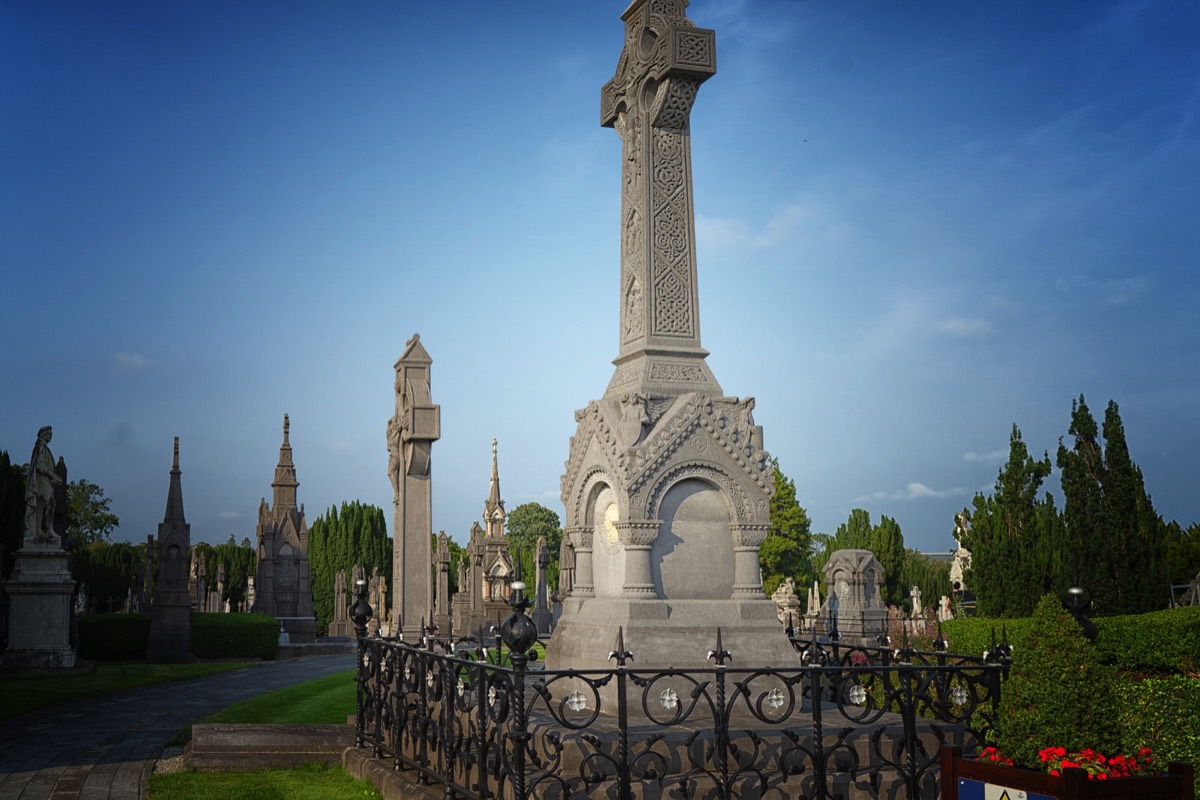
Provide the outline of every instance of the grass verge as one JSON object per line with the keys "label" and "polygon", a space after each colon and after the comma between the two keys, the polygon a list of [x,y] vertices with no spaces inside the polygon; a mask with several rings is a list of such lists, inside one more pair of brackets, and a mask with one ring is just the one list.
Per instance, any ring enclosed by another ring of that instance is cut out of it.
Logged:
{"label": "grass verge", "polygon": [[291,800],[359,800],[366,798],[381,799],[381,795],[367,782],[351,778],[340,765],[309,764],[297,768],[231,772],[182,772],[150,776],[149,794],[150,800],[260,800],[264,798],[287,798]]}
{"label": "grass verge", "polygon": [[214,663],[170,664],[118,663],[97,665],[94,674],[57,677],[29,677],[0,679],[0,695],[6,699],[0,706],[0,720],[75,701],[154,684],[192,679],[243,668],[257,662],[220,662]]}
{"label": "grass verge", "polygon": [[[348,716],[354,714],[356,709],[356,674],[354,668],[345,671],[276,690],[233,704],[200,721],[206,723],[309,724],[344,724]],[[182,745],[191,737],[191,726],[187,726],[176,734],[167,744]]]}

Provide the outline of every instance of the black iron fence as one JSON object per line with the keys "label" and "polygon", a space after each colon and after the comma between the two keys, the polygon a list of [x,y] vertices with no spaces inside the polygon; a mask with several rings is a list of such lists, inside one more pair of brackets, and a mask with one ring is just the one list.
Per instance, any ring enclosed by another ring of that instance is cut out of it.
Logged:
{"label": "black iron fence", "polygon": [[856,797],[936,798],[940,745],[973,746],[980,742],[997,713],[1001,677],[1007,668],[1007,645],[997,645],[983,658],[917,650],[884,642],[874,647],[794,639],[798,652],[795,666],[755,669],[733,667],[716,630],[710,669],[639,669],[618,640],[608,670],[547,670],[529,659],[532,636],[520,637],[522,606],[502,626],[511,649],[500,636],[488,641],[455,642],[430,635],[415,643],[360,637],[356,743],[424,783],[441,784],[447,798],[654,798]]}

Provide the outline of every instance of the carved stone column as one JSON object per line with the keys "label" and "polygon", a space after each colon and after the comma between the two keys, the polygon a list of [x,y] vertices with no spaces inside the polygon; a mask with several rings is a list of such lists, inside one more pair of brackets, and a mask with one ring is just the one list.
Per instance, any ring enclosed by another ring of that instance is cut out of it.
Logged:
{"label": "carved stone column", "polygon": [[760,598],[764,596],[759,561],[759,550],[769,531],[769,525],[745,524],[730,524],[730,528],[734,549],[734,584],[732,592],[732,598]]}
{"label": "carved stone column", "polygon": [[595,596],[593,581],[592,556],[592,547],[593,531],[590,526],[570,527],[566,532],[575,550],[575,580],[572,592],[572,597],[589,598]]}
{"label": "carved stone column", "polygon": [[651,546],[658,535],[662,524],[662,521],[628,521],[616,523],[617,532],[625,554],[625,567],[622,594],[627,597],[643,599],[654,599],[657,595],[651,574]]}

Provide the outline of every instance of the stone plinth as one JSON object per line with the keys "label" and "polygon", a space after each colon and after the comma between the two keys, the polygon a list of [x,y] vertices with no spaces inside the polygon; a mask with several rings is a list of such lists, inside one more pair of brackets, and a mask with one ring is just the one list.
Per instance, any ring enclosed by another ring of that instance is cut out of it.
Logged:
{"label": "stone plinth", "polygon": [[5,584],[9,597],[9,644],[3,655],[4,665],[31,668],[67,668],[75,666],[76,654],[70,643],[71,599],[75,584],[69,571],[66,553],[59,548],[28,546],[17,553],[12,578]]}

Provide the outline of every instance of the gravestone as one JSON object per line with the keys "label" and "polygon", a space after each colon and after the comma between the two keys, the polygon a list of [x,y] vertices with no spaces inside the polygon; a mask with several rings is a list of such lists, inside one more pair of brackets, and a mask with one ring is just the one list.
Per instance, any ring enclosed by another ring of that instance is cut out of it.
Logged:
{"label": "gravestone", "polygon": [[182,663],[192,661],[191,648],[191,624],[192,602],[189,590],[190,525],[186,523],[183,506],[179,460],[179,439],[174,437],[173,459],[164,519],[159,525],[156,547],[158,555],[158,575],[151,601],[152,620],[145,659],[149,663]]}
{"label": "gravestone", "polygon": [[433,621],[439,632],[447,635],[451,633],[451,605],[449,576],[451,565],[451,556],[449,546],[449,539],[445,532],[441,531],[438,536],[437,543],[437,553],[435,565],[437,574],[437,579],[434,616]]}
{"label": "gravestone", "polygon": [[531,617],[539,636],[549,635],[554,616],[550,610],[548,598],[549,594],[547,585],[550,560],[547,544],[545,537],[541,536],[537,541],[535,553],[536,567],[536,577],[534,606]]}
{"label": "gravestone", "polygon": [[283,415],[283,440],[272,486],[273,494],[271,506],[264,497],[260,502],[257,529],[256,605],[253,610],[272,616],[279,620],[290,644],[307,644],[315,641],[316,626],[311,589],[311,574],[307,555],[308,533],[303,506],[297,506],[298,483],[289,438],[290,424],[288,414]]}
{"label": "gravestone", "polygon": [[332,637],[354,637],[353,625],[348,616],[348,607],[346,574],[344,569],[339,569],[335,577],[333,613],[333,617],[328,630],[328,635]]}
{"label": "gravestone", "polygon": [[871,551],[862,549],[835,550],[823,570],[826,585],[827,599],[822,609],[822,615],[826,620],[826,632],[835,624],[841,642],[851,644],[874,644],[882,631],[887,631],[888,610],[881,593],[884,571],[881,564]]}
{"label": "gravestone", "polygon": [[624,13],[624,46],[613,78],[601,90],[601,124],[615,129],[622,142],[618,355],[605,394],[579,412],[560,489],[565,509],[565,531],[575,551],[574,585],[546,652],[548,668],[608,668],[620,627],[639,668],[703,666],[718,630],[739,664],[770,666],[796,663],[796,656],[762,587],[757,552],[767,533],[774,478],[753,413],[754,399],[727,396],[705,361],[708,352],[701,347],[691,169],[690,112],[701,84],[716,72],[715,32],[695,27],[686,17],[684,0],[635,0]]}
{"label": "gravestone", "polygon": [[440,406],[432,403],[430,385],[432,359],[421,343],[419,335],[414,333],[395,365],[395,414],[387,423],[387,440],[389,455],[388,471],[394,494],[393,526],[394,538],[391,631],[415,641],[421,634],[421,627],[430,617],[432,610],[431,550],[432,528],[431,495],[431,445],[440,438]]}
{"label": "gravestone", "polygon": [[781,623],[790,624],[794,627],[798,627],[800,620],[799,608],[800,600],[795,590],[794,580],[788,576],[778,587],[771,597],[772,601],[776,605],[778,619]]}
{"label": "gravestone", "polygon": [[76,653],[71,640],[72,598],[76,585],[70,573],[67,554],[63,549],[61,535],[54,530],[57,509],[61,505],[65,514],[65,464],[60,460],[57,466],[49,448],[53,433],[51,426],[45,426],[38,431],[31,457],[26,482],[26,507],[22,546],[16,553],[10,578],[5,585],[9,597],[7,626],[8,636],[7,648],[0,660],[4,665],[19,668],[69,668],[75,666]]}

